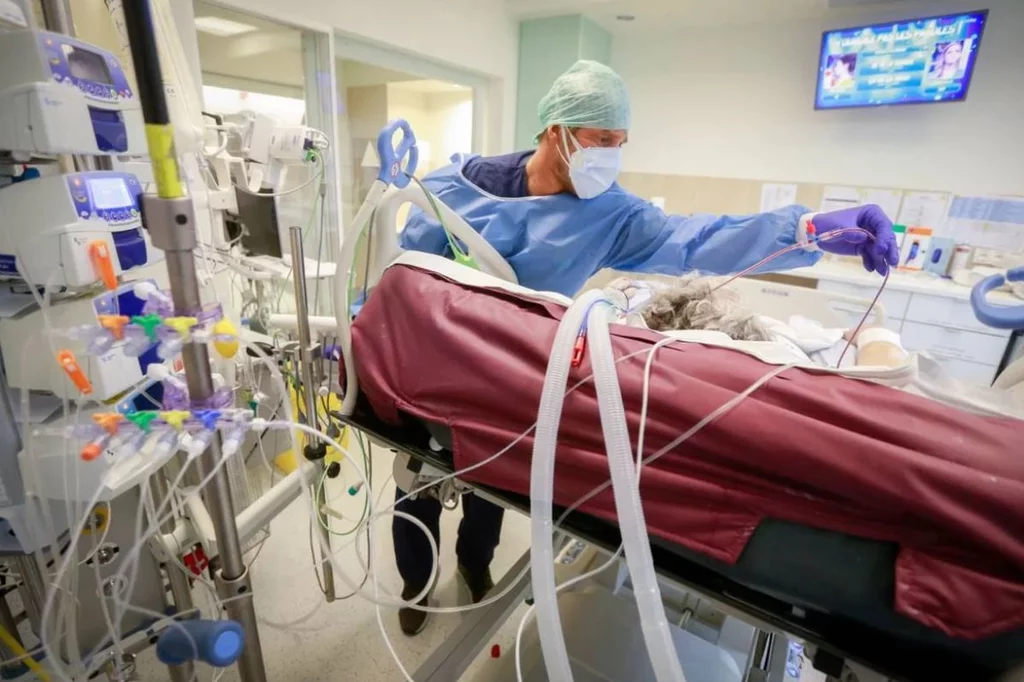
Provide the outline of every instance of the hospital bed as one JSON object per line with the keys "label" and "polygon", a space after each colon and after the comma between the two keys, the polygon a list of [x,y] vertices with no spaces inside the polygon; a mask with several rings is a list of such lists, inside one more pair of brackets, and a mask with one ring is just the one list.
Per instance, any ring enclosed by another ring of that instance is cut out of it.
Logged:
{"label": "hospital bed", "polygon": [[[646,468],[641,486],[658,574],[705,596],[769,630],[786,632],[818,647],[817,664],[838,679],[853,662],[894,680],[990,680],[1024,661],[1024,461],[1017,455],[1024,422],[969,414],[873,383],[803,370],[789,370],[755,392],[744,406],[709,426],[678,452]],[[365,288],[372,293],[352,324],[342,276],[336,298],[344,352],[345,422],[422,467],[448,472],[463,470],[504,447],[533,423],[550,345],[566,301],[519,288],[500,256],[452,213],[444,214],[445,223],[476,259],[478,271],[398,249],[393,219],[399,203],[414,201],[424,210],[446,210],[411,189],[384,184],[371,191],[373,224]],[[651,387],[650,448],[660,445],[765,374],[764,363],[731,351],[685,344],[663,348]],[[584,385],[566,400],[556,475],[555,505],[562,509],[608,477],[593,390]],[[529,434],[497,460],[461,478],[485,496],[529,514]],[[611,551],[621,543],[610,493],[599,495],[565,520],[563,531]],[[827,325],[843,318],[821,294],[770,283],[739,283],[745,296],[774,302],[772,312],[811,312]],[[622,328],[612,333],[617,358],[648,351],[658,337],[653,331]],[[635,433],[642,356],[623,362],[618,374]],[[357,239],[344,243],[339,266],[351,267]],[[570,380],[586,378],[586,363]],[[384,161],[381,174],[400,168]]]}
{"label": "hospital bed", "polygon": [[[673,536],[672,520],[658,519],[657,509],[694,490],[658,479],[657,464],[644,480],[658,482],[661,488],[641,486],[655,539],[655,563],[660,573],[775,627],[811,641],[842,658],[849,658],[896,679],[990,679],[1022,659],[1024,632],[1019,626],[976,638],[969,628],[991,629],[978,612],[958,614],[963,622],[945,624],[955,635],[911,618],[894,608],[894,595],[907,586],[896,579],[902,564],[897,532],[883,541],[877,528],[861,533],[785,518],[762,517],[733,557],[706,547],[703,552]],[[514,317],[521,300],[501,292],[463,285],[433,271],[401,263],[389,269],[355,323],[354,347],[364,398],[348,421],[390,447],[446,472],[461,469],[498,449],[531,424],[536,405],[518,379],[500,379],[503,371],[528,373],[535,389],[543,375],[550,335],[532,345],[537,328],[522,321],[527,316],[546,316],[532,309]],[[586,484],[565,483],[562,506],[607,478],[592,396],[567,401],[558,477],[569,473]],[[1003,462],[998,453],[1010,454],[1024,424],[963,414],[948,432],[933,434],[935,440],[948,439],[953,432],[983,444],[978,458],[998,458],[1008,482],[1017,487],[1024,481],[1023,463]],[[465,477],[507,505],[528,511],[529,444],[525,441],[493,463]],[[952,413],[915,396],[849,379],[821,375],[823,394],[853,400],[881,391],[897,402],[878,406],[879,410],[925,410],[917,419],[937,419]],[[566,531],[612,549],[618,545],[613,509],[606,498],[603,505],[571,516]],[[693,440],[691,459],[721,457],[721,439],[733,434],[737,447],[752,447],[738,431],[745,422],[725,419],[710,441]],[[891,431],[887,426],[871,436],[888,440],[895,457],[937,445],[924,434]],[[618,356],[637,345],[651,344],[648,332],[623,329]],[[1019,562],[1007,571],[1017,577],[997,599],[1010,599],[1019,612],[1022,582]],[[741,363],[730,351],[711,351],[687,365]],[[687,426],[709,410],[701,407],[691,415],[685,409],[662,413],[662,419],[675,418]],[[891,510],[914,525],[931,509],[916,509],[912,500],[907,508]],[[991,598],[963,586],[962,592],[947,594],[955,614],[956,601]],[[809,425],[804,435],[825,447],[844,434],[824,435]],[[619,372],[627,405],[636,410],[636,382],[628,383]],[[860,485],[876,476],[870,473],[861,482],[848,482],[857,495],[876,494]],[[1020,536],[1021,518],[1009,516],[1004,529]],[[852,492],[839,490],[835,504],[846,510]],[[466,407],[475,407],[477,426],[466,426]],[[821,410],[826,401],[809,400],[802,409]],[[942,541],[967,543],[969,539],[952,533]],[[870,448],[871,439],[856,438],[857,448]],[[496,402],[482,397],[485,390],[500,394]],[[500,308],[487,320],[482,318],[496,303]],[[897,468],[876,475],[902,476]],[[467,456],[467,438],[477,450]],[[852,418],[855,411],[842,411],[841,419]],[[710,391],[716,380],[702,377]],[[757,438],[771,438],[773,433],[754,433]],[[504,431],[505,419],[518,424]],[[955,590],[956,580],[940,582]],[[652,392],[652,404],[665,395]],[[743,377],[737,391],[751,382]],[[779,399],[797,398],[799,390]],[[514,365],[511,356],[527,358]],[[890,517],[873,521],[897,523]],[[410,345],[397,339],[417,339]]]}

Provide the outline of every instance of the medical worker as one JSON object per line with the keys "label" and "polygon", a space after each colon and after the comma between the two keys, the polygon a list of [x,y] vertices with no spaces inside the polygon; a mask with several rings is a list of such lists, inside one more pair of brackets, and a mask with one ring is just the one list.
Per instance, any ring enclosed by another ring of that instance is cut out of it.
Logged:
{"label": "medical worker", "polygon": [[[899,259],[891,222],[874,204],[818,214],[796,205],[749,216],[670,215],[616,184],[631,120],[624,81],[611,69],[594,61],[579,61],[558,78],[537,107],[542,125],[535,149],[495,157],[457,156],[453,164],[429,174],[422,182],[442,201],[458,213],[512,265],[522,286],[574,296],[589,278],[601,269],[676,275],[695,270],[721,274],[738,272],[785,246],[801,243],[806,246],[775,259],[767,269],[785,269],[815,264],[824,250],[845,255],[860,255],[867,270],[885,274]],[[476,603],[493,587],[489,566],[499,539],[504,510],[471,494],[462,496],[463,512],[457,543],[458,570]],[[411,522],[397,518],[392,525],[397,564],[404,582],[403,599],[409,600],[425,588],[433,564],[428,538]],[[453,256],[442,225],[421,211],[412,212],[401,236],[402,248]],[[435,498],[402,501],[396,508],[421,520],[439,541],[440,503]],[[414,636],[424,628],[427,613],[406,607],[398,612],[403,633]],[[857,234],[815,244],[815,238],[840,227],[864,227],[874,238]],[[670,111],[665,125],[671,127]]]}

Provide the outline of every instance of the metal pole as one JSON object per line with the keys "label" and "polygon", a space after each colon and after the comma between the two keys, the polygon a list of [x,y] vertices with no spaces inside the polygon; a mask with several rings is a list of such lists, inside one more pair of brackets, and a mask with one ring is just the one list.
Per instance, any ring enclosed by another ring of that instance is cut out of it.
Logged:
{"label": "metal pole", "polygon": [[68,0],[42,0],[41,7],[45,25],[50,31],[59,32],[74,37],[75,33],[73,25],[71,21],[71,14],[70,5]]}
{"label": "metal pole", "polygon": [[[189,582],[187,577],[178,568],[168,566],[167,573],[173,599],[173,605],[177,613],[189,611],[194,608]],[[149,479],[154,503],[157,509],[170,495],[168,484],[161,470]],[[194,664],[191,660],[183,664],[167,666],[171,677],[172,682],[190,682],[194,675]],[[174,517],[170,517],[161,526],[161,532],[166,534],[174,532],[176,523]],[[168,562],[176,561],[178,557],[169,557]]]}
{"label": "metal pole", "polygon": [[[193,205],[182,187],[161,73],[150,3],[145,0],[123,3],[126,30],[129,39],[158,192],[158,196],[148,195],[143,198],[143,214],[154,245],[165,253],[172,298],[176,314],[186,316],[196,314],[202,306],[193,250],[198,246]],[[198,460],[200,474],[213,477],[204,492],[214,528],[221,566],[215,577],[218,591],[225,599],[228,616],[240,624],[245,633],[245,647],[238,662],[241,678],[246,682],[266,682],[266,674],[253,601],[250,577],[244,564],[235,521],[234,506],[226,472],[218,466],[222,459],[219,434]],[[207,345],[191,342],[184,344],[182,353],[190,399],[193,405],[205,405],[214,392]]]}
{"label": "metal pole", "polygon": [[[289,227],[296,311],[298,321],[297,328],[299,339],[299,361],[302,380],[307,424],[313,428],[318,428],[317,392],[314,369],[314,356],[309,323],[309,315],[306,286],[304,254],[301,228],[297,226]],[[326,555],[321,565],[324,582],[326,601],[333,602],[336,595],[332,564]],[[327,529],[325,520],[318,507],[315,511],[319,518],[318,528],[324,547],[330,549],[330,534]],[[313,480],[318,481],[322,478],[325,466],[322,456],[316,462],[316,475]]]}

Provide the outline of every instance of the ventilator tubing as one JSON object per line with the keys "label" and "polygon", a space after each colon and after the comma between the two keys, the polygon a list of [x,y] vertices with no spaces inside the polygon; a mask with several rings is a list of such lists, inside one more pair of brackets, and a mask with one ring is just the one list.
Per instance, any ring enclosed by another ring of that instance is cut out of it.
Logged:
{"label": "ventilator tubing", "polygon": [[603,433],[611,476],[620,531],[639,613],[642,632],[656,679],[660,682],[686,682],[667,620],[654,567],[639,491],[639,485],[611,342],[607,317],[599,308],[591,315],[588,327],[594,376]]}
{"label": "ventilator tubing", "polygon": [[537,623],[548,680],[552,682],[571,682],[573,679],[561,625],[555,588],[553,537],[553,500],[555,453],[559,426],[574,344],[591,305],[605,298],[600,290],[586,293],[567,310],[560,324],[552,347],[540,402],[532,456],[530,493],[531,499],[531,583],[536,606]]}

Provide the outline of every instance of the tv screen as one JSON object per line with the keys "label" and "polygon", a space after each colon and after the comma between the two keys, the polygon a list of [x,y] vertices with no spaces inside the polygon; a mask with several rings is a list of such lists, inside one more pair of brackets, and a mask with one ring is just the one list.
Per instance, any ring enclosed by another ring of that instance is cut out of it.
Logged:
{"label": "tv screen", "polygon": [[966,97],[987,16],[986,10],[831,31],[823,33],[817,86],[816,109],[828,109],[933,102],[961,101]]}

